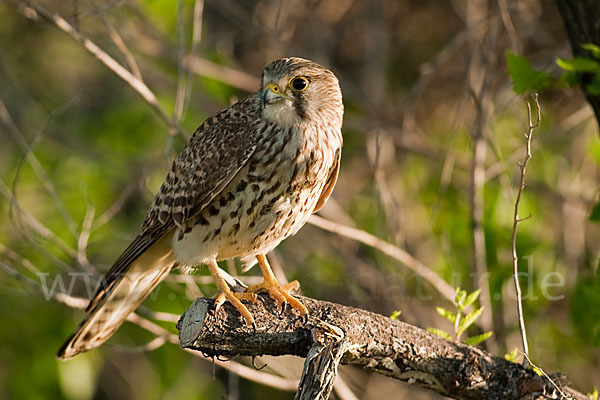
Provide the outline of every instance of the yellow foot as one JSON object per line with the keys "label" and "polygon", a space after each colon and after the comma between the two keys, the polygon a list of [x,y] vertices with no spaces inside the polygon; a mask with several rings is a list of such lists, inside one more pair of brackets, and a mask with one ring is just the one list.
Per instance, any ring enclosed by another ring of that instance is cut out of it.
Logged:
{"label": "yellow foot", "polygon": [[298,281],[296,280],[282,286],[273,278],[269,277],[265,277],[264,282],[260,284],[249,286],[245,293],[256,296],[255,293],[263,291],[268,293],[270,298],[276,301],[279,310],[282,311],[284,304],[288,303],[293,309],[297,310],[302,317],[306,317],[308,313],[307,308],[297,299],[290,294],[289,293],[290,290],[298,290],[300,286]]}
{"label": "yellow foot", "polygon": [[245,305],[239,300],[249,301],[254,303],[257,302],[257,298],[256,294],[252,293],[244,293],[232,292],[227,286],[226,289],[220,288],[220,290],[216,297],[215,304],[215,310],[218,311],[223,304],[223,303],[227,301],[231,303],[236,310],[238,310],[243,317],[245,321],[248,326],[254,326],[254,319],[252,315]]}
{"label": "yellow foot", "polygon": [[216,260],[213,259],[208,262],[207,266],[214,280],[217,287],[217,293],[215,303],[215,308],[217,312],[225,301],[230,302],[240,313],[243,317],[247,325],[255,327],[254,318],[247,308],[240,300],[244,300],[252,302],[257,302],[257,296],[253,293],[243,293],[233,292],[227,284],[225,280],[221,275]]}

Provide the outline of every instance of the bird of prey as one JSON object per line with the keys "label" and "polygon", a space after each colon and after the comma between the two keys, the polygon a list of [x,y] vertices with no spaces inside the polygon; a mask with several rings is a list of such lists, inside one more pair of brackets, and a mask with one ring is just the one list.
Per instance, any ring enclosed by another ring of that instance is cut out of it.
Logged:
{"label": "bird of prey", "polygon": [[[297,280],[282,286],[277,281],[267,261],[265,255],[287,237],[295,234],[305,223],[311,214],[319,210],[330,196],[338,176],[342,143],[341,128],[344,110],[338,79],[331,71],[309,60],[293,57],[276,60],[265,67],[259,91],[207,119],[196,131],[185,148],[175,159],[149,210],[138,235],[119,257],[107,274],[103,283],[88,305],[86,316],[57,354],[58,358],[65,360],[101,345],[116,331],[127,317],[174,268],[191,268],[201,265],[207,266],[217,286],[217,308],[227,300],[238,310],[248,325],[254,325],[253,317],[241,300],[255,301],[257,292],[264,291],[280,305],[288,303],[304,317],[308,309],[288,292],[299,287]],[[232,292],[216,262],[237,257],[249,267],[258,262],[264,278],[263,284],[250,286],[244,293]]]}

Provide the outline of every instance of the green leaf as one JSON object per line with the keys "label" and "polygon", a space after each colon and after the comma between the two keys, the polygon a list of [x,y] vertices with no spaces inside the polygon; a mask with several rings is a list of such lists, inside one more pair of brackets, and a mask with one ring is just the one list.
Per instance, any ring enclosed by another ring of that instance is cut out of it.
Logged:
{"label": "green leaf", "polygon": [[393,311],[389,318],[393,320],[397,320],[400,315],[401,315],[402,311],[396,310],[397,311]]}
{"label": "green leaf", "polygon": [[587,394],[587,397],[591,400],[598,400],[599,398],[599,394],[598,390],[594,385],[592,392]]}
{"label": "green leaf", "polygon": [[[464,290],[460,290],[462,289],[458,288],[456,289],[457,293],[455,297],[455,302],[456,302],[458,306],[463,306],[465,298],[466,298],[467,294],[468,293]],[[461,309],[462,309],[462,307],[458,307]]]}
{"label": "green leaf", "polygon": [[427,328],[427,331],[441,337],[449,340],[453,340],[453,339],[450,334],[445,331],[441,329],[433,328]]}
{"label": "green leaf", "polygon": [[591,53],[594,58],[596,58],[600,59],[600,46],[597,45],[592,43],[586,43],[581,45],[581,47]]}
{"label": "green leaf", "polygon": [[469,294],[465,300],[464,305],[464,307],[467,307],[472,304],[477,300],[480,294],[481,290],[482,289],[477,289],[477,290]]}
{"label": "green leaf", "polygon": [[550,72],[542,71],[537,71],[532,68],[528,59],[523,56],[507,51],[506,55],[509,73],[512,79],[515,92],[518,93],[522,93],[529,90],[534,91],[539,91],[550,86],[551,78]]}
{"label": "green leaf", "polygon": [[600,62],[589,58],[579,57],[574,57],[576,58],[570,59],[557,58],[556,62],[559,67],[567,71],[579,72],[583,72],[600,73]]}
{"label": "green leaf", "polygon": [[464,343],[468,345],[475,346],[491,337],[493,333],[493,332],[490,331],[482,334],[467,338],[464,342]]}
{"label": "green leaf", "polygon": [[454,324],[456,321],[456,314],[441,307],[437,307],[436,310],[438,313],[439,314]]}
{"label": "green leaf", "polygon": [[511,352],[504,355],[504,358],[508,361],[515,363],[517,363],[518,349],[516,348],[514,348]]}
{"label": "green leaf", "polygon": [[465,331],[474,323],[477,318],[479,318],[483,311],[483,307],[481,307],[468,314],[460,323],[457,332],[457,336],[459,336]]}
{"label": "green leaf", "polygon": [[542,369],[541,371],[541,369],[537,367],[533,367],[533,371],[539,376],[543,376],[544,374]]}

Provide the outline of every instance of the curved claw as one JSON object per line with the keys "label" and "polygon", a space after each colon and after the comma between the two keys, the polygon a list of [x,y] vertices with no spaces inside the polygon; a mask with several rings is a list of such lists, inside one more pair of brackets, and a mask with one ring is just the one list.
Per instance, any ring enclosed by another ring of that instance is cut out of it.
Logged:
{"label": "curved claw", "polygon": [[284,311],[284,305],[289,304],[293,309],[297,310],[302,317],[307,316],[308,312],[307,308],[287,291],[299,289],[299,282],[296,280],[282,286],[274,279],[265,278],[265,281],[261,284],[249,286],[246,293],[254,294],[260,291],[268,292],[270,298],[274,300],[277,304],[278,309],[282,314]]}
{"label": "curved claw", "polygon": [[215,311],[218,312],[222,305],[227,301],[231,303],[233,307],[240,312],[243,317],[245,321],[247,326],[254,326],[255,330],[255,324],[253,316],[247,308],[240,300],[247,300],[252,302],[256,302],[256,295],[252,293],[241,293],[233,292],[230,290],[219,292],[216,298],[215,303]]}

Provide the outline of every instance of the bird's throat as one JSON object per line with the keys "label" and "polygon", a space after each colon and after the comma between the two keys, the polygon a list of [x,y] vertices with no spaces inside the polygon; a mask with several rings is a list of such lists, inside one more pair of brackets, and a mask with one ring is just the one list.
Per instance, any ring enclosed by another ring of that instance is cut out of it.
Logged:
{"label": "bird's throat", "polygon": [[289,128],[295,126],[297,126],[303,121],[297,113],[293,106],[286,101],[282,101],[277,103],[267,105],[263,110],[262,114],[263,118],[283,128]]}

